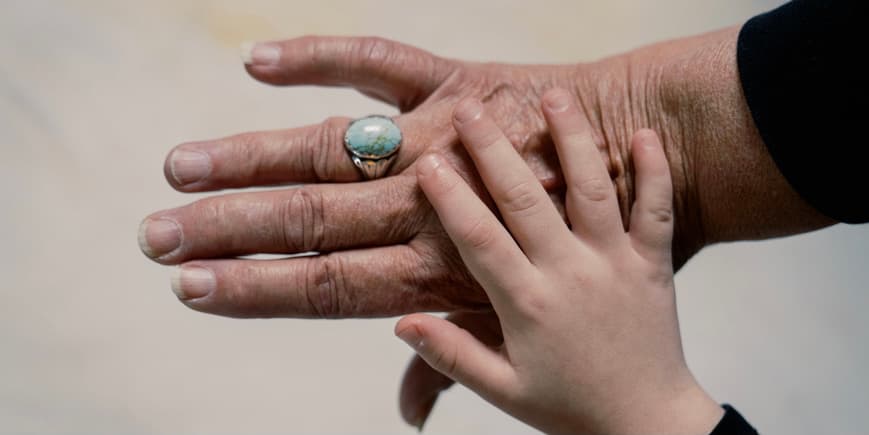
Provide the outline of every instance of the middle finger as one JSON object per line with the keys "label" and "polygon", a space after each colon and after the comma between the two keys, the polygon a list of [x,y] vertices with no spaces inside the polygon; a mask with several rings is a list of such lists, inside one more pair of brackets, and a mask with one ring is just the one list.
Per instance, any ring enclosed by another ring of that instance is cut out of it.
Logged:
{"label": "middle finger", "polygon": [[155,213],[145,219],[140,228],[139,242],[144,253],[155,261],[165,264],[177,264],[191,259],[221,257],[263,253],[291,254],[312,251],[325,251],[400,243],[411,238],[418,229],[427,207],[416,189],[413,177],[395,176],[363,183],[337,184],[317,184],[272,191],[229,194],[203,199],[182,207]]}
{"label": "middle finger", "polygon": [[533,264],[535,259],[558,258],[563,254],[560,249],[569,232],[561,217],[540,182],[497,125],[486,113],[480,100],[466,99],[458,104],[455,110],[453,122],[461,140],[473,160],[478,171],[510,231]]}

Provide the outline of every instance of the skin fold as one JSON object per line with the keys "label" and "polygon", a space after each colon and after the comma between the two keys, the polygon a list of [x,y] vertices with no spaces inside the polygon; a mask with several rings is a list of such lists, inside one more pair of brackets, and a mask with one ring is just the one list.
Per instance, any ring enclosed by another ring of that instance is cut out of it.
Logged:
{"label": "skin fold", "polygon": [[[181,144],[171,151],[163,168],[170,186],[185,193],[302,182],[302,186],[278,190],[222,194],[147,216],[138,235],[144,254],[161,264],[179,266],[171,285],[183,304],[198,311],[233,317],[292,317],[319,318],[384,317],[423,311],[446,311],[450,320],[492,344],[501,340],[484,313],[492,309],[487,295],[461,261],[459,255],[418,186],[415,173],[418,157],[432,152],[443,157],[490,206],[494,207],[451,123],[452,110],[463,98],[478,98],[564,215],[564,177],[540,107],[542,94],[556,86],[569,92],[589,124],[590,134],[615,189],[623,226],[630,220],[630,206],[635,196],[635,166],[630,153],[631,136],[641,127],[658,131],[671,172],[674,214],[673,265],[676,270],[706,245],[725,241],[776,237],[816,229],[833,223],[806,205],[785,181],[766,152],[741,93],[735,59],[736,28],[660,43],[591,63],[568,65],[517,65],[460,61],[438,57],[419,49],[379,38],[309,37],[253,45],[246,57],[246,70],[256,79],[272,85],[350,86],[368,96],[390,103],[402,112],[394,118],[404,134],[403,146],[387,177],[365,182],[344,151],[342,138],[350,117],[333,117],[320,124]],[[452,383],[415,359],[405,376],[400,397],[403,418],[417,426],[425,419],[439,392]],[[311,251],[320,255],[266,261],[235,258],[254,253],[296,254]]]}

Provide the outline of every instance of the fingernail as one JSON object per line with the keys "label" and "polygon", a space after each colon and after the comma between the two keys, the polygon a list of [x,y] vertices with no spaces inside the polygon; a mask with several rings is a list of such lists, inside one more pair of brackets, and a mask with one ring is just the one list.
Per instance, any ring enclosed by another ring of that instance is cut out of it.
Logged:
{"label": "fingernail", "polygon": [[200,298],[208,295],[216,289],[216,279],[212,271],[206,268],[195,266],[182,266],[174,268],[171,277],[171,288],[178,298],[182,300],[186,300]]}
{"label": "fingernail", "polygon": [[471,99],[461,102],[455,110],[454,117],[458,122],[463,123],[470,121],[478,117],[482,111],[482,106],[479,101]]}
{"label": "fingernail", "polygon": [[433,154],[429,154],[422,157],[418,163],[419,166],[418,171],[419,175],[425,176],[429,176],[435,173],[435,172],[441,163],[439,158]]}
{"label": "fingernail", "polygon": [[182,237],[181,229],[177,223],[172,220],[165,218],[153,220],[147,219],[141,223],[138,235],[138,241],[141,249],[149,258],[156,258],[165,255],[175,250],[181,245]]}
{"label": "fingernail", "polygon": [[176,182],[183,186],[204,179],[210,174],[212,167],[210,156],[208,154],[198,151],[186,150],[180,149],[173,152],[170,159],[170,167],[171,173]]}
{"label": "fingernail", "polygon": [[241,45],[241,58],[246,65],[259,66],[267,66],[276,65],[279,61],[281,53],[279,46],[273,43],[254,43],[248,42]]}
{"label": "fingernail", "polygon": [[545,102],[546,106],[553,112],[561,112],[567,109],[570,102],[570,98],[567,92],[561,90],[551,92],[546,95]]}
{"label": "fingernail", "polygon": [[417,350],[421,345],[421,337],[416,326],[412,325],[403,329],[397,333],[397,336],[411,347]]}

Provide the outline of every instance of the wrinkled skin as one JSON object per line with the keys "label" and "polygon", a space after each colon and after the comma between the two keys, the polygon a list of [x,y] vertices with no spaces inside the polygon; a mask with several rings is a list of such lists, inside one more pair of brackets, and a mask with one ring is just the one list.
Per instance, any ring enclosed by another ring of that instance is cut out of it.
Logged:
{"label": "wrinkled skin", "polygon": [[[343,149],[342,136],[350,118],[335,117],[316,125],[285,130],[242,134],[222,139],[181,144],[168,156],[164,172],[170,184],[179,191],[190,192],[301,182],[303,186],[270,191],[232,193],[200,200],[184,207],[155,213],[146,218],[145,227],[158,220],[174,223],[182,232],[178,237],[157,236],[144,229],[140,236],[146,254],[161,264],[203,267],[213,271],[218,285],[208,295],[191,297],[182,292],[178,296],[191,309],[232,317],[305,317],[330,318],[391,316],[420,311],[450,311],[450,319],[494,346],[501,340],[486,295],[465,268],[415,181],[414,161],[425,153],[442,153],[479,192],[480,183],[449,122],[453,108],[462,97],[478,96],[559,206],[563,205],[563,182],[539,106],[543,92],[556,86],[573,92],[594,131],[593,136],[612,177],[625,223],[633,190],[628,145],[633,132],[645,126],[660,133],[672,171],[675,209],[674,265],[678,268],[706,243],[734,237],[713,232],[717,207],[736,210],[725,199],[706,209],[702,197],[721,195],[712,187],[722,183],[692,172],[706,154],[715,154],[694,107],[680,103],[690,88],[663,86],[667,76],[696,59],[691,53],[735,34],[731,29],[720,36],[705,36],[669,43],[588,64],[556,66],[532,66],[466,62],[439,58],[419,49],[377,38],[306,37],[273,44],[280,49],[280,61],[267,65],[258,62],[256,51],[247,71],[258,80],[276,85],[352,86],[364,94],[392,104],[402,112],[394,118],[404,133],[403,146],[387,177],[364,182]],[[421,425],[440,391],[453,383],[415,358],[408,369],[401,391],[401,414],[410,424]],[[183,171],[180,151],[191,151],[209,156],[209,174],[193,181]],[[321,255],[264,261],[235,258],[241,255],[260,253],[294,254],[317,250]],[[764,222],[755,210],[743,216],[729,217],[738,229],[738,222]],[[741,238],[765,237],[777,233],[751,228],[738,233]],[[724,183],[740,205],[740,185]],[[718,131],[714,134],[735,142],[743,138]],[[692,143],[710,144],[702,152],[685,146]],[[743,159],[753,161],[757,158],[748,151]],[[787,233],[780,223],[775,232]],[[729,158],[740,164],[739,154]],[[710,188],[694,189],[705,182]]]}

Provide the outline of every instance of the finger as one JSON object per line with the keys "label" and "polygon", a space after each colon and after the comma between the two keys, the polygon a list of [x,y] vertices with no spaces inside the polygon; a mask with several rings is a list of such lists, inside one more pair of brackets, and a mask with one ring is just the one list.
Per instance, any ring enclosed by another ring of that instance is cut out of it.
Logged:
{"label": "finger", "polygon": [[569,94],[563,90],[551,90],[544,95],[544,114],[550,127],[567,186],[566,201],[566,211],[574,232],[585,241],[601,246],[607,246],[614,240],[624,234],[616,196],[609,174],[591,135],[591,129]]}
{"label": "finger", "polygon": [[453,310],[458,308],[458,303],[448,300],[442,292],[432,291],[421,285],[419,270],[425,264],[414,249],[406,245],[333,252],[329,254],[273,260],[229,259],[192,261],[175,268],[172,280],[172,289],[184,304],[195,310],[230,317],[354,318],[387,317],[418,311]]}
{"label": "finger", "polygon": [[458,104],[454,113],[454,124],[459,136],[472,158],[479,173],[511,233],[530,260],[557,257],[563,254],[556,248],[562,245],[568,231],[560,215],[537,178],[492,119],[485,114],[481,103],[473,99],[466,99]]}
{"label": "finger", "polygon": [[503,397],[509,397],[515,385],[515,375],[510,364],[502,355],[486,346],[467,331],[446,320],[425,314],[413,314],[403,318],[396,324],[395,334],[413,348],[423,360],[440,373],[464,385],[484,398],[495,403],[501,402]]}
{"label": "finger", "polygon": [[168,182],[175,188],[182,191],[202,191],[262,185],[272,185],[293,182],[347,182],[361,180],[361,175],[348,157],[343,145],[343,134],[350,122],[349,118],[334,117],[319,124],[292,129],[239,134],[215,140],[186,143],[178,146],[169,154],[164,165],[164,173]]}
{"label": "finger", "polygon": [[632,209],[629,233],[637,249],[651,258],[664,259],[669,261],[673,227],[672,185],[668,163],[660,141],[653,130],[641,130],[634,134],[632,141],[632,156],[635,166],[637,195]]}
{"label": "finger", "polygon": [[348,248],[401,243],[411,238],[420,224],[427,204],[415,188],[414,180],[409,177],[391,177],[364,183],[309,185],[279,190],[227,194],[203,199],[182,207],[153,214],[144,220],[140,229],[140,245],[146,255],[162,264],[177,264],[191,259],[221,257],[263,253],[287,254],[314,251],[330,251]]}
{"label": "finger", "polygon": [[[188,192],[291,183],[330,182],[350,182],[363,180],[360,172],[354,165],[345,149],[343,138],[351,119],[344,117],[333,117],[319,124],[292,129],[246,133],[215,140],[186,143],[178,146],[168,156],[164,165],[164,173],[168,182],[177,190]],[[418,156],[421,146],[430,146],[433,125],[440,121],[428,117],[424,124],[416,123],[404,116],[398,116],[394,120],[403,133],[402,147],[389,171],[393,174],[400,172],[409,166]]]}
{"label": "finger", "polygon": [[394,105],[404,110],[412,108],[427,98],[445,79],[454,69],[453,63],[414,47],[378,37],[349,37],[307,36],[288,40],[257,43],[244,48],[243,55],[248,71],[252,76],[264,82],[277,85],[300,85],[351,86],[363,93]]}
{"label": "finger", "polygon": [[[399,399],[400,410],[403,418],[407,423],[421,429],[428,417],[440,393],[453,385],[454,381],[441,373],[433,369],[416,354],[406,369],[401,384]],[[464,311],[449,314],[446,319],[470,333],[488,347],[499,346],[503,341],[497,317],[493,311],[477,312]]]}
{"label": "finger", "polygon": [[505,271],[511,271],[510,278],[515,281],[515,277],[527,274],[530,270],[530,263],[503,226],[461,177],[441,157],[432,154],[422,157],[417,167],[418,183],[435,210],[444,228],[457,248],[465,264],[485,290],[496,309],[508,306],[511,291],[518,291],[522,283],[505,282]]}
{"label": "finger", "polygon": [[431,412],[441,392],[451,387],[456,382],[430,366],[416,353],[412,358],[405,372],[401,387],[399,403],[401,415],[405,422],[421,431]]}

